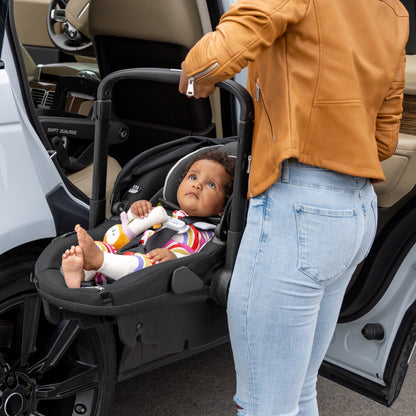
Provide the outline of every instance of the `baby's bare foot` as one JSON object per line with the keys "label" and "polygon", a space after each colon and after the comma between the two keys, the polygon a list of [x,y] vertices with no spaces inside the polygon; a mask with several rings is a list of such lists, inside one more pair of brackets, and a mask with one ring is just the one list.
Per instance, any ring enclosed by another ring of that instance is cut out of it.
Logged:
{"label": "baby's bare foot", "polygon": [[103,253],[89,234],[80,225],[76,225],[75,230],[77,234],[79,245],[83,251],[84,261],[84,266],[83,266],[85,270],[98,270],[102,266],[104,258],[104,254]]}
{"label": "baby's bare foot", "polygon": [[81,283],[84,279],[84,272],[83,268],[84,262],[83,253],[82,249],[78,246],[72,246],[71,248],[66,250],[62,257],[62,269],[64,277],[66,283],[69,288],[79,288],[81,285]]}

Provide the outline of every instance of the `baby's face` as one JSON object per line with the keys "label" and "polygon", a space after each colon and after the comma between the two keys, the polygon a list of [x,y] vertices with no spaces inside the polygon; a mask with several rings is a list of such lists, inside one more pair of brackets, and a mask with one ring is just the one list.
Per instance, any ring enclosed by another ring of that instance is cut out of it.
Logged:
{"label": "baby's face", "polygon": [[230,178],[223,165],[213,160],[203,159],[196,162],[192,165],[179,186],[177,193],[177,199],[181,209],[191,216],[198,216],[203,217],[220,215],[224,207],[226,195],[226,185]]}

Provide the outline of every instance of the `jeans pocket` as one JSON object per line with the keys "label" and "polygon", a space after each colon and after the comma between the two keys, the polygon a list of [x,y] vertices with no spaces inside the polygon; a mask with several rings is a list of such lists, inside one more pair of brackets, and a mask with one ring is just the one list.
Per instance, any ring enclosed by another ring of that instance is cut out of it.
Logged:
{"label": "jeans pocket", "polygon": [[299,270],[319,284],[328,283],[344,272],[349,266],[356,252],[357,227],[357,217],[354,209],[331,209],[302,205],[295,205],[298,240],[298,261],[297,266]]}

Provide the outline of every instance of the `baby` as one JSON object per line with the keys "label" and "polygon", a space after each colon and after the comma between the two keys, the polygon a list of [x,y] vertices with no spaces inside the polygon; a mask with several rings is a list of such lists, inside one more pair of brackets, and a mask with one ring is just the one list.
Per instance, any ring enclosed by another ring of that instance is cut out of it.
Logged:
{"label": "baby", "polygon": [[[66,250],[62,257],[62,271],[68,288],[78,288],[84,280],[89,280],[99,273],[116,280],[126,275],[151,265],[180,257],[199,251],[213,236],[213,231],[199,229],[192,225],[188,226],[186,232],[173,235],[162,247],[154,249],[145,254],[141,253],[126,252],[122,255],[116,254],[116,250],[112,248],[108,249],[101,243],[94,241],[81,226],[77,225],[75,229],[78,240],[78,245]],[[181,211],[175,211],[174,215],[177,219],[187,216],[198,217],[221,216],[226,202],[231,193],[234,175],[234,159],[223,152],[215,150],[205,152],[194,159],[179,185],[177,192],[177,200]],[[153,208],[151,202],[144,200],[133,202],[130,213],[141,218],[146,217]],[[143,233],[142,242],[146,242],[155,231],[148,230]]]}

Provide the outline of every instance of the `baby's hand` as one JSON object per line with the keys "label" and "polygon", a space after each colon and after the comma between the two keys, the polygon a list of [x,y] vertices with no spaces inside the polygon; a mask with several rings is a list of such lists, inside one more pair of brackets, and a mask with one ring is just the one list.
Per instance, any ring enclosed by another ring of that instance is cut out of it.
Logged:
{"label": "baby's hand", "polygon": [[176,259],[176,257],[174,253],[169,250],[165,248],[157,248],[147,253],[147,257],[154,263],[158,263],[163,262],[169,260]]}
{"label": "baby's hand", "polygon": [[132,214],[138,217],[142,218],[147,217],[150,212],[152,209],[152,205],[149,201],[145,200],[138,200],[140,201],[136,201],[131,205],[130,209]]}

